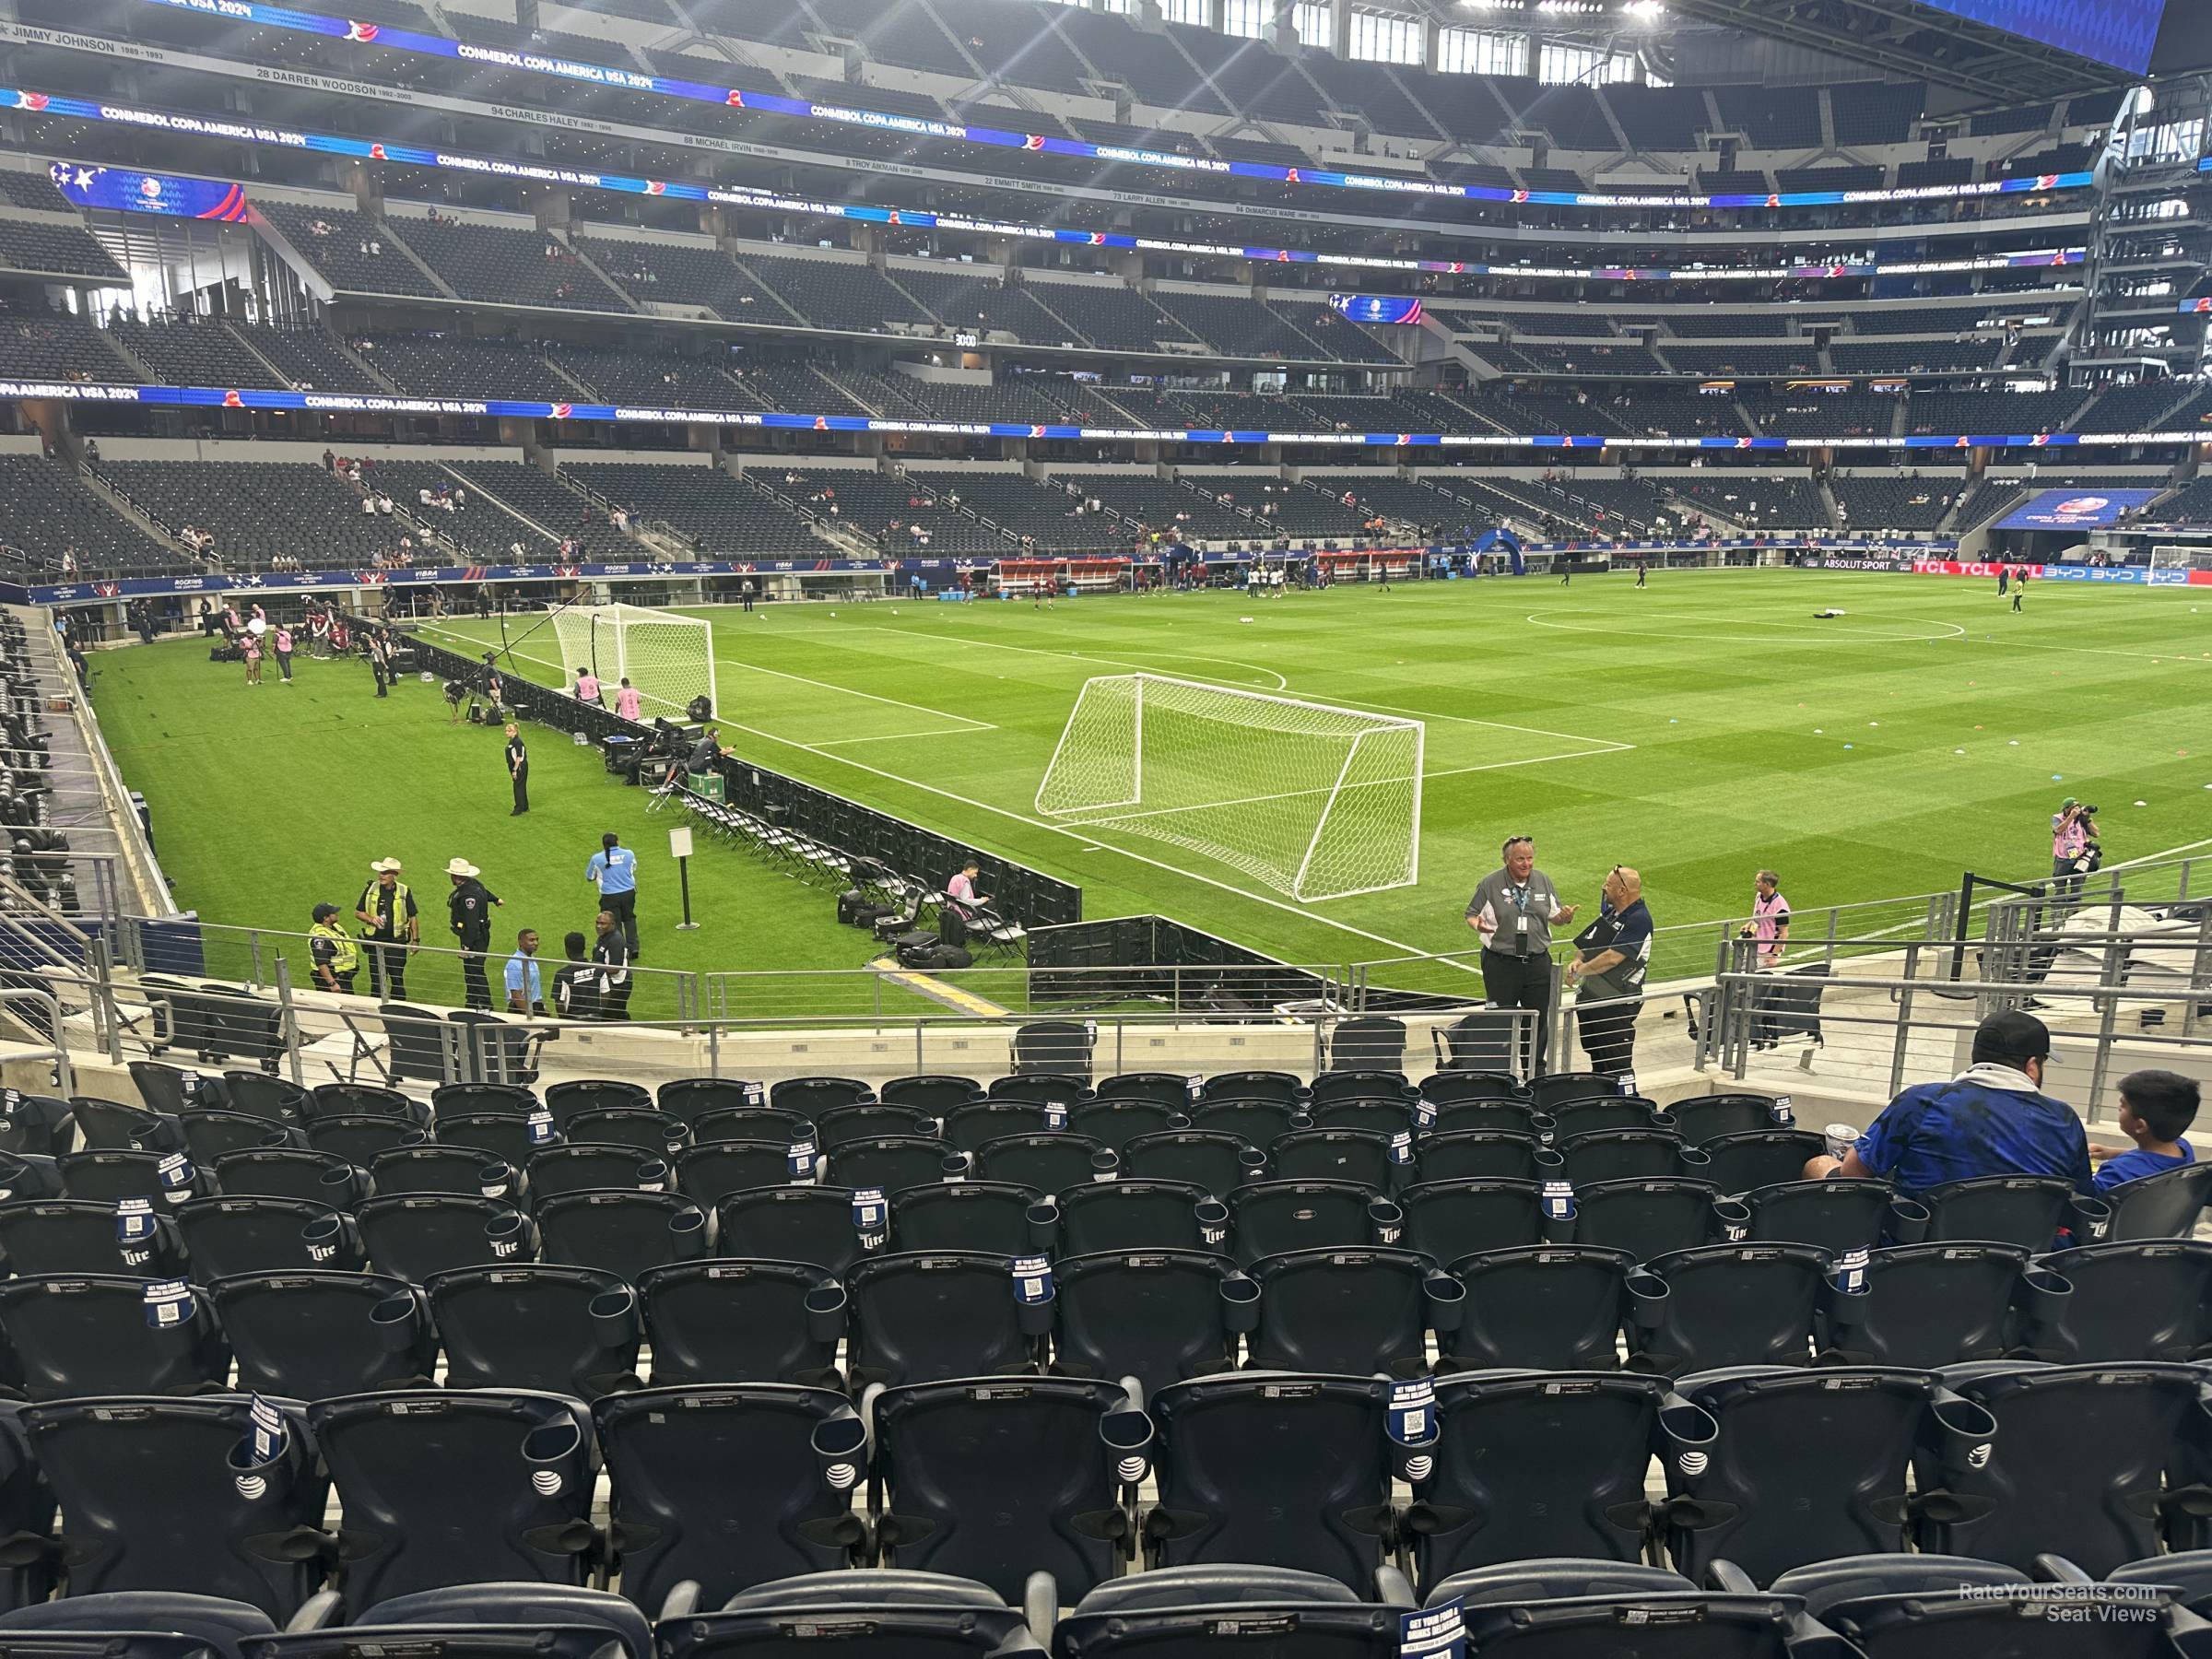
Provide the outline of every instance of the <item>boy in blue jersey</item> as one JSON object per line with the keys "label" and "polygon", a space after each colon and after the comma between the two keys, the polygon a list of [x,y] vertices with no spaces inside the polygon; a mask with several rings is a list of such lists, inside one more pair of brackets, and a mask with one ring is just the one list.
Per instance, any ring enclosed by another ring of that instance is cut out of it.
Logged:
{"label": "boy in blue jersey", "polygon": [[2041,1092],[2050,1050],[2049,1031],[2041,1020],[2021,1011],[2006,1011],[1987,1018],[1976,1030],[1971,1066],[1947,1082],[1915,1085],[1895,1097],[1841,1161],[1822,1155],[1807,1161],[1805,1179],[1884,1177],[1909,1193],[1978,1176],[2017,1174],[2065,1177],[2082,1194],[2094,1192],[2085,1127],[2071,1107]]}
{"label": "boy in blue jersey", "polygon": [[2120,1081],[2121,1108],[2117,1125],[2136,1143],[2132,1149],[2104,1155],[2105,1160],[2095,1175],[2095,1184],[2100,1193],[2132,1181],[2188,1166],[2195,1161],[2194,1151],[2183,1134],[2193,1124],[2201,1097],[2196,1081],[2171,1071],[2147,1069],[2130,1074]]}

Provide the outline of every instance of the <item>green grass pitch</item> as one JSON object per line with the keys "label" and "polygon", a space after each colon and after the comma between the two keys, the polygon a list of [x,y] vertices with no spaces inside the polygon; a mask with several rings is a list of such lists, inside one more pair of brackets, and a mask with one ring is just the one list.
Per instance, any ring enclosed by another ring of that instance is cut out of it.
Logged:
{"label": "green grass pitch", "polygon": [[[1798,909],[1947,888],[1965,867],[2022,879],[2048,874],[2047,816],[2065,794],[2099,803],[2112,861],[2182,848],[2212,834],[2212,594],[2038,584],[2017,615],[1988,582],[1769,571],[1659,573],[1640,592],[1626,574],[1350,588],[1258,601],[1235,594],[1077,599],[1044,612],[1028,603],[808,603],[712,612],[724,739],[733,751],[1081,884],[1088,918],[1157,911],[1299,963],[1334,964],[1467,948],[1464,900],[1508,833],[1530,833],[1563,893],[1588,904],[1613,863],[1639,865],[1661,926],[1742,913],[1758,867],[1774,866]],[[595,753],[533,731],[534,813],[511,819],[497,732],[449,726],[437,688],[413,681],[376,702],[363,665],[301,662],[296,687],[251,689],[194,641],[100,653],[95,703],[124,775],[147,795],[177,900],[212,921],[299,930],[317,899],[348,903],[371,858],[397,853],[434,911],[425,935],[443,943],[443,862],[464,853],[507,900],[500,923],[559,933],[589,924],[583,863],[609,827],[641,849],[648,966],[730,970],[850,969],[871,954],[862,935],[835,925],[829,899],[710,844],[690,864],[700,932],[678,934],[665,825],[601,771]],[[1206,858],[1124,830],[1055,826],[1034,812],[1037,785],[1084,680],[1141,669],[1424,720],[1428,747],[1418,886],[1300,905]],[[512,619],[520,668],[550,683],[561,679],[552,629]],[[497,624],[453,621],[441,643],[498,642]],[[1663,970],[1711,971],[1711,943],[1678,947]],[[1432,967],[1400,982],[1449,983],[1463,976]]]}

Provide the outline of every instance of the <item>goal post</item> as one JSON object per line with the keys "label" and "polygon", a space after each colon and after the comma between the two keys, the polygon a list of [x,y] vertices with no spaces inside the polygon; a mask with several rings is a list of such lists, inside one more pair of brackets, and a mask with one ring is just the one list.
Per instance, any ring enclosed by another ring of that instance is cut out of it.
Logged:
{"label": "goal post", "polygon": [[651,607],[617,603],[594,606],[571,606],[553,618],[564,678],[587,666],[604,684],[609,699],[625,677],[639,692],[643,712],[680,719],[694,699],[704,694],[712,709],[719,711],[711,625],[704,620]]}
{"label": "goal post", "polygon": [[1082,687],[1035,796],[1036,810],[1058,823],[1123,830],[1199,853],[1302,901],[1333,899],[1416,884],[1418,878],[1418,835],[1425,729],[1422,722],[1170,677],[1137,674],[1091,678]]}

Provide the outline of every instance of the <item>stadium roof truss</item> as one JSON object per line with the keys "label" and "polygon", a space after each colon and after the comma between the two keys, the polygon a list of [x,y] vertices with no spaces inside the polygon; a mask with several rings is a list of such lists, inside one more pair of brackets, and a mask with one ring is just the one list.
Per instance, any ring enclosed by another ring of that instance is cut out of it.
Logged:
{"label": "stadium roof truss", "polygon": [[2133,80],[2126,72],[2008,32],[1902,0],[1668,0],[1669,12],[1821,51],[1908,77],[1916,77],[1970,95],[1960,108],[1986,101],[2013,103],[2062,97]]}

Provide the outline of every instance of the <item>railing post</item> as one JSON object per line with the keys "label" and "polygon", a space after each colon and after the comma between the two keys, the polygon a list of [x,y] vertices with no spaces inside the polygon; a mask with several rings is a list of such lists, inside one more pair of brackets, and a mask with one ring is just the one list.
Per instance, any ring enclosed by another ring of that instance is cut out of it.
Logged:
{"label": "railing post", "polygon": [[2200,921],[2196,952],[2186,982],[2183,1014],[2182,1033],[2186,1038],[2194,1035],[2200,1006],[2206,998],[2208,982],[2212,982],[2212,907],[2207,907]]}
{"label": "railing post", "polygon": [[257,987],[263,983],[261,948],[261,936],[258,930],[250,930],[248,935],[252,957],[252,976],[250,983]]}
{"label": "railing post", "polygon": [[293,1084],[304,1087],[303,1072],[300,1061],[300,1037],[288,962],[281,956],[276,959],[276,987],[280,1008],[280,1029],[283,1033],[285,1050]]}
{"label": "railing post", "polygon": [[121,1025],[115,1002],[112,963],[104,938],[94,941],[93,978],[96,982],[93,1001],[96,1034],[103,1036],[110,1063],[123,1065]]}
{"label": "railing post", "polygon": [[721,1077],[720,1062],[720,1025],[718,1021],[710,1021],[708,1025],[708,1055],[710,1077],[717,1078]]}
{"label": "railing post", "polygon": [[1912,1000],[1914,996],[1919,947],[1915,943],[1907,945],[1905,969],[1902,976],[1903,987],[1898,997],[1897,1032],[1893,1046],[1888,1090],[1892,1098],[1901,1090],[1910,1041]]}
{"label": "railing post", "polygon": [[1827,934],[1824,948],[1823,971],[1830,975],[1833,975],[1837,943],[1839,939],[1840,924],[1840,907],[1832,906],[1829,909]]}

